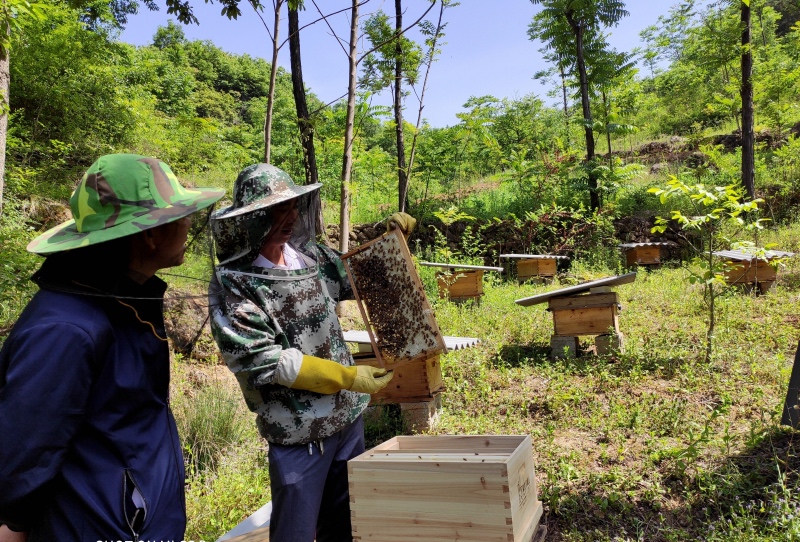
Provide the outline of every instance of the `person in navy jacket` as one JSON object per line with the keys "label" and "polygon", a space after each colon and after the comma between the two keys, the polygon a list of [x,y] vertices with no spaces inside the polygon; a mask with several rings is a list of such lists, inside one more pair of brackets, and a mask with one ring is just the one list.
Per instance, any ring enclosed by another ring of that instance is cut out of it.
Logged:
{"label": "person in navy jacket", "polygon": [[214,189],[187,189],[180,185],[169,167],[156,159],[134,155],[106,155],[92,164],[70,200],[73,219],[35,238],[27,249],[48,256],[33,278],[40,289],[26,307],[0,350],[0,542],[17,541],[183,540],[186,524],[183,460],[177,430],[168,404],[169,356],[162,309],[166,284],[154,275],[157,270],[182,264],[191,213],[213,204],[225,191]]}

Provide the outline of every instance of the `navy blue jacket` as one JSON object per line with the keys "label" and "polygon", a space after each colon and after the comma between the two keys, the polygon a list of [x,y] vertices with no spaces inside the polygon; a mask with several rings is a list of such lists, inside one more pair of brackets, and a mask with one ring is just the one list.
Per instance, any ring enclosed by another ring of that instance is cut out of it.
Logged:
{"label": "navy blue jacket", "polygon": [[42,541],[155,540],[182,540],[186,526],[183,460],[175,423],[168,405],[169,359],[162,314],[163,281],[153,278],[141,286],[131,281],[119,292],[134,297],[150,297],[154,300],[118,299],[41,289],[27,306],[0,351],[0,522],[30,533],[30,542]]}

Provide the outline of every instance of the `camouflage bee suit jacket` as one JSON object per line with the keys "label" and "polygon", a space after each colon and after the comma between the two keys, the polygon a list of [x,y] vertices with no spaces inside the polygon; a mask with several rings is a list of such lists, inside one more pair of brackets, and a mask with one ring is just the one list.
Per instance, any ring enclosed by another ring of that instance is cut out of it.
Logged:
{"label": "camouflage bee suit jacket", "polygon": [[317,264],[300,270],[267,269],[250,265],[229,267],[217,266],[209,292],[212,332],[228,366],[236,375],[248,407],[257,414],[257,425],[262,436],[269,442],[285,445],[302,444],[326,438],[354,421],[366,408],[370,399],[368,395],[345,390],[329,395],[293,389],[280,385],[279,371],[298,369],[304,354],[336,361],[346,366],[354,365],[353,359],[346,346],[335,308],[338,301],[352,298],[352,290],[341,260],[335,252],[325,246],[310,242],[298,250]]}

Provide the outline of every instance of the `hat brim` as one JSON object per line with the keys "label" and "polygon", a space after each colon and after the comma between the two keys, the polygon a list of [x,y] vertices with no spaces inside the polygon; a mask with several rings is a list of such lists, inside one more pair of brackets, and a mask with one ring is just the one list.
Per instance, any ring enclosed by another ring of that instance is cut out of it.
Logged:
{"label": "hat brim", "polygon": [[131,220],[98,230],[86,232],[78,232],[74,218],[49,230],[30,241],[27,247],[28,252],[44,255],[65,251],[117,239],[143,231],[178,220],[211,205],[223,197],[225,193],[225,189],[207,188],[184,189],[187,197],[167,207],[149,210],[137,215]]}
{"label": "hat brim", "polygon": [[239,216],[270,207],[275,205],[304,195],[320,189],[323,183],[315,183],[308,185],[295,185],[291,189],[272,194],[241,207],[236,208],[230,206],[220,209],[213,214],[212,218],[216,220],[222,220]]}

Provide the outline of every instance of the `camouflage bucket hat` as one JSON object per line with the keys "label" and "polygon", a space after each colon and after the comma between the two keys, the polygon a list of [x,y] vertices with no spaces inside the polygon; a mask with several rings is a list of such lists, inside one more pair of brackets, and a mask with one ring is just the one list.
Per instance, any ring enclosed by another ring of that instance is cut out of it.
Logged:
{"label": "camouflage bucket hat", "polygon": [[235,182],[233,190],[233,204],[214,213],[213,219],[220,220],[238,216],[269,207],[277,204],[309,193],[320,188],[323,184],[296,185],[287,172],[269,164],[259,163],[250,166],[241,171]]}
{"label": "camouflage bucket hat", "polygon": [[189,189],[182,187],[168,165],[156,159],[132,154],[113,154],[102,156],[90,166],[70,198],[70,206],[73,219],[53,228],[31,241],[27,247],[28,251],[39,254],[48,254],[77,248],[123,237],[180,219],[213,204],[225,194],[224,189],[208,188]]}

